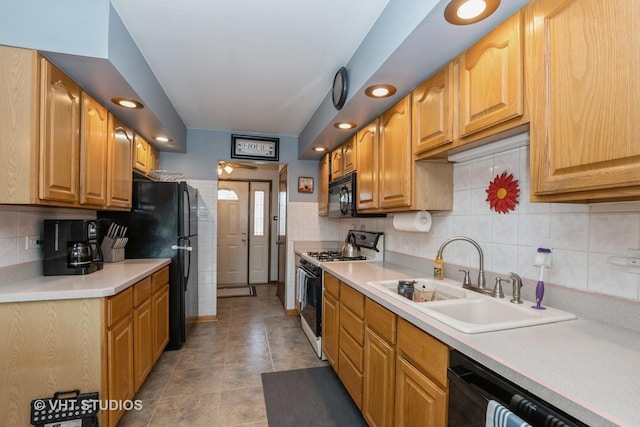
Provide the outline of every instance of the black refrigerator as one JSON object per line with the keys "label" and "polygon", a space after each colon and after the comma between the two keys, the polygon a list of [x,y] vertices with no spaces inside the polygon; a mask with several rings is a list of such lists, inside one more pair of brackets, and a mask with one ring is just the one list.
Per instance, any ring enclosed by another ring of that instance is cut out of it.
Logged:
{"label": "black refrigerator", "polygon": [[129,238],[125,250],[125,258],[170,258],[169,322],[170,336],[166,350],[173,350],[181,348],[194,326],[198,315],[198,238],[197,233],[198,213],[198,191],[184,182],[156,182],[144,180],[133,180],[132,208],[130,212],[121,212],[99,211],[98,216],[101,220],[101,226],[105,229],[113,222],[128,227],[127,234]]}

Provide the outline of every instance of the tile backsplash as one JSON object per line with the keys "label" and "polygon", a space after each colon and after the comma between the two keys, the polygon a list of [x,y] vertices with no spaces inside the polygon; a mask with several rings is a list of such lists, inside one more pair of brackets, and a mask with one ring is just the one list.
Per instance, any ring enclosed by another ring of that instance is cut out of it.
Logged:
{"label": "tile backsplash", "polygon": [[[380,219],[357,218],[334,221],[324,218],[311,225],[312,205],[301,208],[305,215],[291,225],[295,235],[305,235],[305,227],[311,227],[309,234],[322,240],[343,237],[346,229],[353,226],[385,231],[385,250],[417,257],[430,266],[441,243],[452,236],[460,235],[467,236],[477,241],[483,249],[485,270],[501,275],[516,271],[523,279],[538,280],[539,268],[533,265],[537,248],[548,244],[552,250],[552,268],[545,271],[544,282],[584,291],[622,298],[632,301],[640,301],[640,275],[628,272],[626,267],[612,263],[611,258],[626,257],[628,248],[640,249],[640,202],[628,202],[593,204],[530,203],[529,199],[530,179],[528,146],[489,156],[454,164],[454,209],[446,212],[432,212],[432,229],[427,233],[400,231],[393,229],[393,216],[389,215],[380,225]],[[499,214],[490,210],[486,190],[493,179],[505,171],[519,181],[520,194],[519,203],[514,210],[506,214]],[[478,269],[478,252],[470,245],[463,242],[452,242],[443,252],[444,263]],[[444,274],[458,280],[461,273],[449,270]]]}
{"label": "tile backsplash", "polygon": [[96,218],[96,212],[89,210],[68,209],[45,207],[39,207],[4,205],[0,205],[0,268],[13,265],[42,260],[42,252],[41,248],[31,249],[26,249],[26,238],[30,236],[43,237],[43,219],[91,219]]}

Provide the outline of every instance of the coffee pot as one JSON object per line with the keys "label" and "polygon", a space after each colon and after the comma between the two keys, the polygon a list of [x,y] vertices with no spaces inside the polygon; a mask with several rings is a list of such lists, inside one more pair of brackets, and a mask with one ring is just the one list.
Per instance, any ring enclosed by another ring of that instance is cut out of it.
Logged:
{"label": "coffee pot", "polygon": [[94,259],[92,250],[91,245],[88,241],[71,241],[67,243],[67,263],[69,267],[78,267],[90,265]]}

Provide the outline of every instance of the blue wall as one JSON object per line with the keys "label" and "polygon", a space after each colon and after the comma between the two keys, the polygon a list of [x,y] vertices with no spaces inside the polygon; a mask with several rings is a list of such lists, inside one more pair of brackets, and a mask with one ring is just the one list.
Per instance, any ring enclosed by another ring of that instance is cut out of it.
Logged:
{"label": "blue wall", "polygon": [[[160,165],[162,169],[185,173],[185,179],[212,180],[217,180],[217,161],[222,160],[231,160],[231,135],[235,132],[217,130],[187,129],[187,153],[183,154],[163,152],[160,153]],[[297,192],[297,181],[299,176],[313,177],[317,189],[317,175],[319,162],[314,160],[298,160],[298,141],[297,137],[286,135],[269,135],[261,134],[256,136],[279,137],[279,164],[288,164],[288,184],[289,200],[295,202],[317,202],[317,190],[310,194]],[[239,133],[245,135],[251,135],[251,133]]]}

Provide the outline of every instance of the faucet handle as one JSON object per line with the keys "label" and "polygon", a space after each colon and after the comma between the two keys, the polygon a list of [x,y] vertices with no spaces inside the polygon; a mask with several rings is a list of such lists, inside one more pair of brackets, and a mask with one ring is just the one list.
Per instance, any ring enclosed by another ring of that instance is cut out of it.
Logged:
{"label": "faucet handle", "polygon": [[500,277],[496,277],[495,282],[494,289],[494,293],[496,298],[504,298],[504,294],[502,286],[502,282],[509,282],[509,279],[502,278]]}
{"label": "faucet handle", "polygon": [[470,276],[470,271],[468,270],[460,269],[457,271],[465,273],[464,274],[463,282],[463,286],[467,285],[471,285]]}

